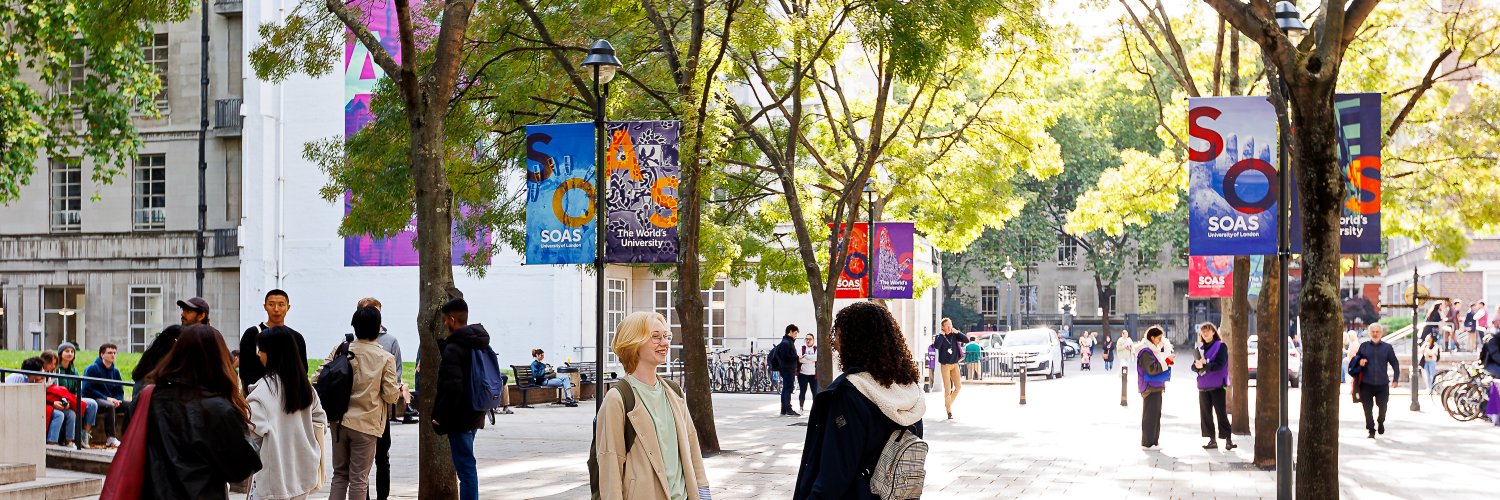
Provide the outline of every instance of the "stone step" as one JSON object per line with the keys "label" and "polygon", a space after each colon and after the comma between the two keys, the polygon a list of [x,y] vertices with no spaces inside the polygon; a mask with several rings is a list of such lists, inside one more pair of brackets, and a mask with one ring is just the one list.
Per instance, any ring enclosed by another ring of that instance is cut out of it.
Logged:
{"label": "stone step", "polygon": [[102,490],[104,478],[102,476],[50,469],[45,477],[37,478],[30,481],[14,483],[0,486],[0,500],[10,500],[73,499],[99,495]]}
{"label": "stone step", "polygon": [[114,450],[77,449],[70,447],[48,446],[46,452],[46,459],[49,470],[61,469],[89,474],[106,475],[114,456]]}
{"label": "stone step", "polygon": [[35,480],[37,476],[35,466],[31,464],[0,464],[0,486],[31,481]]}

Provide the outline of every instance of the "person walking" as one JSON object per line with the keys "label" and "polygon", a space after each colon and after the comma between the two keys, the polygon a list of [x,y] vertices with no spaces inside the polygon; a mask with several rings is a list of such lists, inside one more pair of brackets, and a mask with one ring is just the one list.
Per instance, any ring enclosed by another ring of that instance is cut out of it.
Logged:
{"label": "person walking", "polygon": [[981,361],[983,357],[983,350],[977,341],[972,341],[964,345],[964,355],[965,369],[970,380],[978,380],[982,379]]}
{"label": "person walking", "polygon": [[[285,319],[290,307],[288,294],[280,289],[274,289],[267,292],[263,301],[263,308],[266,314],[266,320],[258,324],[245,329],[239,341],[238,345],[241,356],[239,371],[242,386],[248,387],[255,384],[266,372],[266,368],[262,365],[257,352],[258,341],[255,336],[271,327],[285,326]],[[296,334],[297,342],[302,350],[301,357],[306,360],[305,346],[300,334]]]}
{"label": "person walking", "polygon": [[1436,339],[1432,337],[1426,337],[1420,352],[1423,365],[1423,370],[1427,383],[1427,387],[1431,392],[1435,378],[1437,363],[1441,357],[1441,351],[1436,344]]}
{"label": "person walking", "polygon": [[1128,331],[1122,330],[1118,339],[1115,343],[1115,356],[1123,370],[1127,370],[1134,360],[1134,356],[1137,352],[1134,348],[1134,342],[1129,336]]}
{"label": "person walking", "polygon": [[[1378,323],[1370,326],[1368,332],[1371,339],[1360,345],[1348,368],[1350,374],[1355,376],[1358,381],[1360,401],[1363,407],[1369,439],[1374,439],[1377,433],[1384,434],[1390,387],[1399,387],[1400,361],[1391,345],[1382,341],[1386,326]],[[1379,408],[1378,420],[1372,414],[1372,408],[1377,404]],[[1392,369],[1389,374],[1385,369],[1387,364]]]}
{"label": "person walking", "polygon": [[1116,343],[1115,339],[1107,334],[1105,334],[1103,340],[1100,351],[1104,366],[1106,371],[1112,371],[1115,355]]}
{"label": "person walking", "polygon": [[1145,340],[1139,348],[1135,356],[1137,369],[1138,389],[1144,401],[1141,427],[1142,431],[1141,446],[1148,449],[1158,446],[1161,426],[1161,415],[1165,386],[1171,375],[1172,357],[1167,354],[1164,345],[1164,332],[1160,326],[1152,326],[1145,332]]}
{"label": "person walking", "polygon": [[1093,332],[1084,332],[1080,337],[1079,341],[1081,354],[1081,370],[1087,370],[1091,371],[1092,354],[1094,345],[1094,339]]}
{"label": "person walking", "polygon": [[816,365],[818,347],[815,343],[815,336],[809,333],[805,338],[805,343],[799,349],[797,378],[799,391],[798,397],[799,405],[799,411],[805,411],[805,400],[810,387],[815,398],[819,388],[817,384]]}
{"label": "person walking", "polygon": [[919,373],[898,324],[885,307],[873,302],[856,302],[839,311],[834,320],[834,346],[844,373],[815,397],[793,495],[794,500],[821,498],[873,498],[870,473],[895,432],[905,429],[918,437],[923,435],[923,419],[926,408],[924,394],[919,385]]}
{"label": "person walking", "polygon": [[258,449],[263,468],[255,474],[249,493],[249,499],[286,500],[303,500],[320,486],[322,430],[327,423],[327,417],[306,374],[306,360],[301,357],[295,330],[278,324],[256,334],[256,360],[263,369],[262,376],[252,388],[247,400],[250,411],[251,437]]}
{"label": "person walking", "polygon": [[132,375],[134,382],[133,393],[139,394],[145,386],[154,382],[148,378],[150,374],[172,349],[176,341],[180,337],[183,327],[179,325],[167,325],[152,341],[139,359]]}
{"label": "person walking", "polygon": [[478,476],[473,444],[477,430],[484,427],[484,412],[474,410],[470,390],[473,357],[475,349],[489,349],[491,336],[481,324],[468,324],[468,304],[461,298],[455,298],[440,307],[445,328],[450,332],[449,337],[440,343],[440,360],[437,388],[431,422],[435,433],[447,437],[450,445],[450,455],[459,483],[459,499],[464,500],[476,500],[478,496]]}
{"label": "person walking", "polygon": [[229,353],[220,331],[206,324],[195,324],[184,329],[166,357],[149,376],[157,382],[149,387],[150,399],[147,414],[133,417],[147,419],[145,478],[140,498],[173,499],[228,499],[228,484],[243,482],[263,467],[260,457],[249,438],[249,406],[241,394],[238,379],[230,367]]}
{"label": "person walking", "polygon": [[941,373],[942,372],[945,407],[948,420],[953,418],[952,406],[961,389],[959,364],[963,359],[963,344],[969,342],[968,336],[952,328],[951,318],[943,318],[940,323],[941,332],[934,340],[933,347],[936,351]]}
{"label": "person walking", "polygon": [[[334,470],[330,488],[330,500],[363,499],[368,497],[368,481],[374,458],[376,443],[384,428],[389,407],[399,399],[401,387],[396,376],[393,356],[383,350],[375,340],[378,336],[381,319],[380,311],[373,307],[364,307],[355,312],[351,320],[356,340],[347,344],[347,351],[353,355],[351,390],[346,412],[332,425],[333,443],[332,461]],[[316,374],[312,383],[317,382]]]}
{"label": "person walking", "polygon": [[794,386],[794,376],[800,365],[796,351],[795,342],[799,332],[797,325],[788,325],[780,342],[771,351],[768,356],[768,366],[779,376],[781,383],[781,407],[780,416],[802,416],[791,408],[791,396]]}
{"label": "person walking", "polygon": [[[117,448],[120,444],[117,423],[127,410],[120,407],[124,404],[124,390],[122,385],[96,382],[82,382],[83,397],[93,400],[98,404],[97,419],[102,420],[105,436],[104,447],[109,448]],[[122,380],[121,373],[115,363],[118,351],[117,345],[110,343],[100,345],[98,358],[84,370],[84,376],[92,378],[105,379],[118,381]]]}
{"label": "person walking", "polygon": [[1237,447],[1232,440],[1231,428],[1227,410],[1227,388],[1229,380],[1229,355],[1228,348],[1222,341],[1217,327],[1211,323],[1206,322],[1199,326],[1200,340],[1200,358],[1194,361],[1193,370],[1198,374],[1197,381],[1199,390],[1200,424],[1203,436],[1210,439],[1203,449],[1218,449],[1215,433],[1217,422],[1217,437],[1225,440],[1225,450],[1232,450]]}
{"label": "person walking", "polygon": [[611,348],[628,374],[605,395],[595,423],[593,454],[596,467],[591,467],[591,485],[597,498],[609,500],[637,500],[646,499],[697,500],[711,498],[710,489],[697,434],[680,387],[656,375],[656,368],[664,363],[671,346],[672,337],[664,316],[654,312],[641,311],[630,314],[618,326]]}

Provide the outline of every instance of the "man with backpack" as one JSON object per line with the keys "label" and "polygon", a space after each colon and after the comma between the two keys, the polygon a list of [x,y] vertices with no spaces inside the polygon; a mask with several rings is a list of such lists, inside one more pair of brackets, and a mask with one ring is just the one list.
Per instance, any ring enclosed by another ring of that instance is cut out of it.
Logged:
{"label": "man with backpack", "polygon": [[[498,377],[498,364],[490,347],[490,336],[481,324],[468,324],[468,306],[461,297],[445,303],[441,309],[444,325],[451,334],[444,340],[440,341],[441,355],[437,387],[431,420],[435,434],[448,436],[452,460],[459,482],[460,500],[478,500],[478,479],[473,444],[477,430],[484,427],[485,410],[498,407],[498,390],[503,388],[503,379]],[[478,400],[481,395],[487,400]]]}
{"label": "man with backpack", "polygon": [[795,374],[799,364],[795,344],[799,331],[795,324],[786,326],[784,336],[779,344],[771,350],[768,356],[768,368],[780,377],[781,385],[781,416],[801,416],[791,408],[791,397],[794,387]]}
{"label": "man with backpack", "polygon": [[368,482],[378,440],[384,430],[390,405],[398,401],[403,390],[396,373],[394,356],[384,350],[376,341],[380,333],[381,315],[378,309],[368,306],[355,311],[351,323],[357,340],[343,343],[313,377],[314,386],[332,427],[334,472],[330,489],[330,500],[368,499]]}

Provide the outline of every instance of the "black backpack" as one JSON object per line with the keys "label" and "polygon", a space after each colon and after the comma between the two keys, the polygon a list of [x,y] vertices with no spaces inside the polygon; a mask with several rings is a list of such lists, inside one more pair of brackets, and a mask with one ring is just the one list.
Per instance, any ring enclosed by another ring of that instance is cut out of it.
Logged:
{"label": "black backpack", "polygon": [[[634,409],[636,401],[633,391],[628,382],[621,380],[613,385],[613,390],[618,391],[621,397],[624,410],[622,414],[623,422],[623,437],[625,445],[625,453],[628,454],[636,439],[636,431],[628,418],[624,416]],[[591,499],[596,500],[601,498],[599,487],[599,465],[597,457],[597,443],[591,442],[589,457],[587,462],[589,473],[591,493]],[[671,391],[681,397],[683,396],[682,389],[676,384],[664,378],[659,378]],[[597,427],[597,416],[594,425]]]}
{"label": "black backpack", "polygon": [[349,351],[349,343],[345,342],[340,345],[333,358],[321,367],[318,376],[315,389],[322,406],[330,422],[339,422],[348,410],[354,376],[352,367],[353,353]]}

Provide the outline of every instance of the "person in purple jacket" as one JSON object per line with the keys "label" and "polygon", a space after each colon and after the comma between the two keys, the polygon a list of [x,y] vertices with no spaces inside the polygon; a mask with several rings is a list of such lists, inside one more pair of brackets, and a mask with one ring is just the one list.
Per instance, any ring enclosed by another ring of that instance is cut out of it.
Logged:
{"label": "person in purple jacket", "polygon": [[1203,436],[1209,440],[1204,449],[1218,449],[1215,430],[1217,420],[1217,437],[1225,439],[1225,450],[1232,450],[1237,447],[1232,441],[1230,421],[1227,412],[1226,398],[1229,373],[1229,355],[1227,346],[1223,343],[1216,326],[1211,323],[1205,322],[1199,326],[1200,340],[1200,358],[1194,361],[1193,369],[1197,374],[1197,382],[1199,390],[1200,424]]}
{"label": "person in purple jacket", "polygon": [[1165,351],[1164,338],[1164,331],[1158,324],[1146,329],[1144,340],[1136,348],[1136,359],[1138,387],[1143,398],[1142,429],[1141,447],[1148,449],[1158,446],[1161,427],[1162,404],[1166,383],[1171,377],[1172,356]]}

